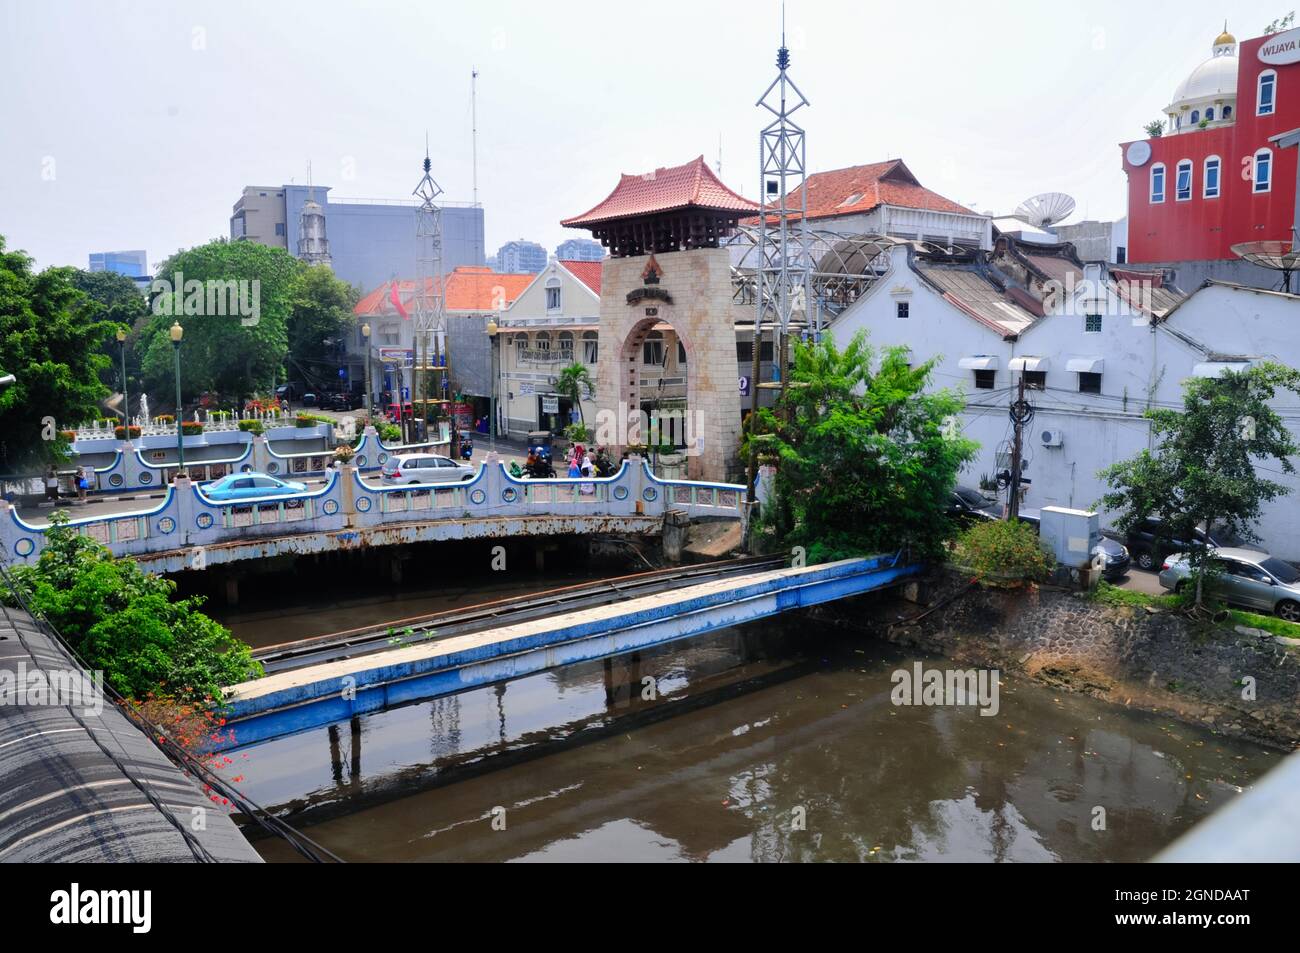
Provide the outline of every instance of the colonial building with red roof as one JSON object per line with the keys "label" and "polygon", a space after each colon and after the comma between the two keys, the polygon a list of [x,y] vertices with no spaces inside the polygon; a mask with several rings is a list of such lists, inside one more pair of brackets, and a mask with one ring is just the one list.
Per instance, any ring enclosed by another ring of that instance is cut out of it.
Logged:
{"label": "colonial building with red roof", "polygon": [[798,209],[807,195],[807,218],[811,226],[847,234],[880,235],[906,240],[920,240],[947,247],[957,245],[972,248],[991,248],[991,220],[923,186],[901,159],[897,159],[810,174],[802,189],[792,193],[788,205]]}

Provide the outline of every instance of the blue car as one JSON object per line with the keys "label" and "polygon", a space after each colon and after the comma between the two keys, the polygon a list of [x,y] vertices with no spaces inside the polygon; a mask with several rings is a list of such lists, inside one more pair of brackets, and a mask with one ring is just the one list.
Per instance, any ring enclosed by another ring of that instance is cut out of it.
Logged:
{"label": "blue car", "polygon": [[230,475],[201,487],[202,493],[213,501],[230,501],[244,499],[298,495],[308,492],[308,487],[304,483],[292,481],[284,481],[262,473],[249,472]]}

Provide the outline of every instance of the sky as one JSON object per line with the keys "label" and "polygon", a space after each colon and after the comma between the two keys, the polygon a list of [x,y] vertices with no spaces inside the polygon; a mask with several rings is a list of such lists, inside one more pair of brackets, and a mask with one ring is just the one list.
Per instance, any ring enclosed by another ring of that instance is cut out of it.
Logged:
{"label": "sky", "polygon": [[[758,194],[758,135],[767,114],[754,105],[776,73],[781,0],[663,0],[643,6],[609,0],[368,2],[268,0],[0,0],[0,236],[45,265],[85,265],[90,252],[145,248],[152,265],[178,249],[228,235],[231,210],[244,186],[305,182],[310,161],[313,181],[341,197],[405,199],[419,180],[427,131],[435,178],[451,201],[472,198],[471,70],[477,69],[477,176],[489,255],[507,240],[524,237],[548,247],[585,234],[557,224],[603,200],[623,172],[643,172],[705,156],[732,188],[752,198]],[[1176,5],[1128,0],[886,3],[881,0],[787,0],[785,18],[792,76],[811,104],[800,112],[812,172],[901,157],[925,186],[979,211],[1005,214],[1034,193],[1063,190],[1078,200],[1073,220],[1118,218],[1126,209],[1119,143],[1143,137],[1142,125],[1160,116],[1178,83],[1208,55],[1225,19],[1239,41],[1258,35],[1297,0],[1184,0]]]}

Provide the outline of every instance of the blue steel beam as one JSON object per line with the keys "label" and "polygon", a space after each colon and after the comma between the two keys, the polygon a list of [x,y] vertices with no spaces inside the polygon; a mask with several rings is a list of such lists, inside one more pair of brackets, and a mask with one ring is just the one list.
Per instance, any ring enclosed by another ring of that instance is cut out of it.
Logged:
{"label": "blue steel beam", "polygon": [[785,569],[707,584],[484,632],[283,673],[233,687],[225,714],[238,746],[242,746],[344,720],[355,715],[454,693],[566,665],[608,657],[883,588],[921,571],[920,565],[898,565],[895,557],[873,557],[798,569]]}

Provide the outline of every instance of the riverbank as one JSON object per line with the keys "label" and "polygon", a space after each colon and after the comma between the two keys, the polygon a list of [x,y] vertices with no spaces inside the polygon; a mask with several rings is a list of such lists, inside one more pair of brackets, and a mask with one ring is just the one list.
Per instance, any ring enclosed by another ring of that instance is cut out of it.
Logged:
{"label": "riverbank", "polygon": [[1193,622],[1181,614],[1137,605],[1115,605],[1089,595],[1048,588],[1000,589],[968,588],[967,580],[946,573],[933,575],[921,588],[920,605],[900,599],[878,602],[868,615],[844,606],[831,608],[839,624],[866,628],[890,642],[943,655],[960,664],[1020,673],[1046,686],[1172,717],[1227,735],[1286,750],[1300,746],[1300,653],[1263,631]]}

